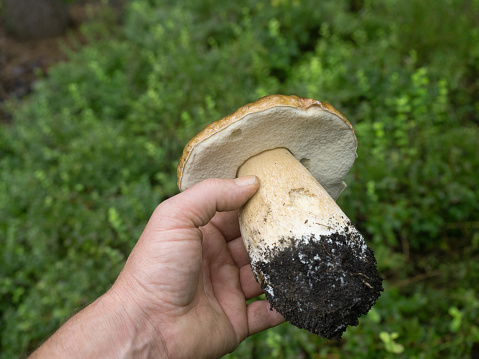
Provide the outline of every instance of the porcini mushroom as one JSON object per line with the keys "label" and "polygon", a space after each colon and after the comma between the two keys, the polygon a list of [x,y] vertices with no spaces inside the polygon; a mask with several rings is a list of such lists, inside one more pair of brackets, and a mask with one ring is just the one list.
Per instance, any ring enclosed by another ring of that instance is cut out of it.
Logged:
{"label": "porcini mushroom", "polygon": [[352,125],[332,106],[316,100],[291,96],[276,95],[264,97],[209,125],[186,145],[178,166],[178,185],[181,191],[206,178],[233,178],[246,175],[256,175],[260,182],[260,190],[240,209],[239,218],[241,232],[256,280],[261,285],[270,304],[292,324],[329,339],[339,339],[349,325],[357,325],[359,316],[367,313],[382,291],[382,279],[378,272],[373,252],[335,201],[345,187],[343,180],[356,158],[357,141]]}

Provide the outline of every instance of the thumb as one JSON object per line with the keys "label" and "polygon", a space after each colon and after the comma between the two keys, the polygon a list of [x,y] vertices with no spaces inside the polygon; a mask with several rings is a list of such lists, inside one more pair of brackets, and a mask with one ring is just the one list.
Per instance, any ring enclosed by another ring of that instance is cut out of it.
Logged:
{"label": "thumb", "polygon": [[[161,222],[162,229],[185,228],[199,227],[207,224],[217,212],[230,211],[238,209],[250,199],[259,188],[259,179],[255,176],[247,176],[234,179],[207,179],[197,184],[160,204],[152,217],[148,226],[158,224],[157,220]],[[167,224],[163,219],[169,219]]]}

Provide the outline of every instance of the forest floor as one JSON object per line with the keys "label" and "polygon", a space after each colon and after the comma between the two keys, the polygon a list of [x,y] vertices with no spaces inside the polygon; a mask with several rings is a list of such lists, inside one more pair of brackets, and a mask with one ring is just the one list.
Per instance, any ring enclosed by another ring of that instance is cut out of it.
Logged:
{"label": "forest floor", "polygon": [[[60,36],[42,39],[18,39],[8,34],[1,19],[0,20],[0,105],[10,98],[19,99],[30,93],[33,89],[33,85],[39,76],[47,75],[49,67],[67,59],[66,50],[72,50],[77,46],[85,43],[85,39],[80,30],[80,26],[85,22],[90,20],[94,13],[92,10],[92,1],[84,1],[69,5],[70,25],[66,32]],[[10,118],[0,110],[0,122],[9,122]]]}

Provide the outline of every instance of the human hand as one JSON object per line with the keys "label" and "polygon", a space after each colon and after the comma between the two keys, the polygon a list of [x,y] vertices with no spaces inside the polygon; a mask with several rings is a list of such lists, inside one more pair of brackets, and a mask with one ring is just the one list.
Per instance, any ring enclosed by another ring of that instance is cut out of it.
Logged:
{"label": "human hand", "polygon": [[[158,342],[172,357],[219,357],[233,350],[248,336],[284,322],[283,317],[275,311],[271,311],[268,301],[255,301],[246,306],[246,300],[263,293],[255,280],[240,233],[237,210],[255,193],[259,185],[256,177],[250,176],[234,180],[222,179],[207,180],[164,202],[155,211],[127,262],[124,269],[110,292],[128,302],[131,313],[139,313],[157,330]],[[134,323],[139,314],[129,314]]]}
{"label": "human hand", "polygon": [[33,358],[112,357],[217,358],[233,350],[248,336],[282,323],[284,319],[278,312],[270,310],[268,301],[256,301],[246,305],[246,301],[260,294],[262,290],[254,278],[247,253],[240,235],[237,210],[255,193],[259,186],[257,178],[252,176],[235,179],[212,179],[204,181],[162,203],[157,207],[116,282],[108,292],[72,318],[33,354]]}

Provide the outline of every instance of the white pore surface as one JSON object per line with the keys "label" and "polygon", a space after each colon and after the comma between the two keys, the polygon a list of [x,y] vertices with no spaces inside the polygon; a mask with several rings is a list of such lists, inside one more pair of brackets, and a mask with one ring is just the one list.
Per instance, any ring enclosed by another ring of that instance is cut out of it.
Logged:
{"label": "white pore surface", "polygon": [[267,150],[282,147],[287,148],[311,173],[335,201],[346,186],[343,180],[356,158],[356,140],[352,129],[339,117],[317,107],[312,107],[306,110],[289,107],[286,112],[285,106],[279,106],[261,112],[248,115],[202,141],[193,148],[185,162],[180,187],[182,191],[207,178],[235,178],[239,167],[250,157]]}

